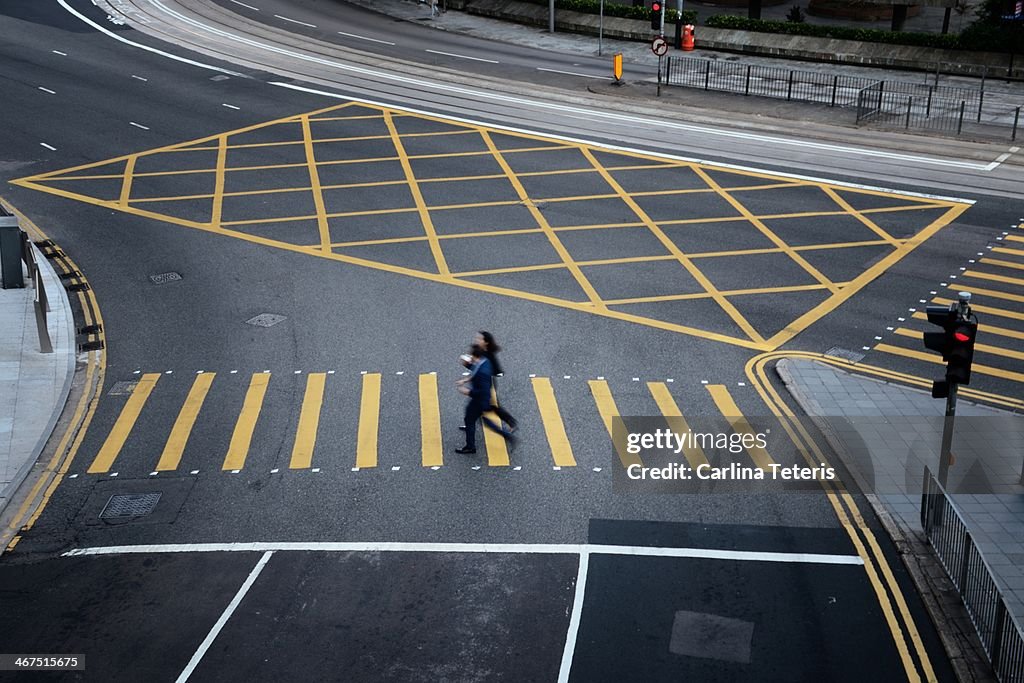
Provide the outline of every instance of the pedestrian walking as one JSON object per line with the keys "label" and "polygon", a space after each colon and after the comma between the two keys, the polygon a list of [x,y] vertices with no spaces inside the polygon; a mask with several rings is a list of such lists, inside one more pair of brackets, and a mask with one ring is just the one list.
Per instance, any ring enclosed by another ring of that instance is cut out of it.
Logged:
{"label": "pedestrian walking", "polygon": [[[503,376],[503,369],[496,355],[501,349],[490,332],[486,331],[478,331],[474,343],[482,348],[486,357],[491,362],[492,376],[492,384],[496,396],[497,393],[497,377]],[[518,422],[510,412],[499,403],[492,401],[490,408],[503,422],[508,424],[510,431],[514,432],[517,428]]]}
{"label": "pedestrian walking", "polygon": [[491,408],[491,396],[493,377],[493,369],[484,349],[479,345],[473,344],[469,360],[470,375],[467,379],[458,381],[459,390],[469,397],[464,414],[464,425],[466,440],[464,447],[454,450],[460,454],[476,454],[476,422],[481,421],[489,429],[502,435],[509,444],[514,447],[515,438],[510,431],[495,423],[483,414]]}

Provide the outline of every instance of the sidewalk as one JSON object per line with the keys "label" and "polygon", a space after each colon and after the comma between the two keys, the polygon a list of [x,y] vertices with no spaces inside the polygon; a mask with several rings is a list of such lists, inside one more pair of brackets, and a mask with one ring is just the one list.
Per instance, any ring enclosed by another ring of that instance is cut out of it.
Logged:
{"label": "sidewalk", "polygon": [[[780,362],[777,371],[806,415],[825,418],[818,421],[840,445],[840,458],[865,494],[874,494],[877,502],[892,516],[906,536],[923,539],[920,512],[924,466],[937,471],[945,403],[921,391],[853,375],[815,361],[786,359]],[[1024,620],[1024,417],[960,400],[957,407],[956,428],[952,450],[955,456],[946,488],[1006,600],[1007,608],[1020,625]]]}
{"label": "sidewalk", "polygon": [[22,289],[0,289],[0,396],[4,397],[0,404],[0,513],[4,512],[18,488],[33,468],[52,432],[69,394],[76,363],[76,341],[73,315],[65,289],[48,261],[36,249],[36,255],[50,307],[47,324],[53,349],[53,353],[41,354],[36,324],[35,293],[22,262],[26,286]]}

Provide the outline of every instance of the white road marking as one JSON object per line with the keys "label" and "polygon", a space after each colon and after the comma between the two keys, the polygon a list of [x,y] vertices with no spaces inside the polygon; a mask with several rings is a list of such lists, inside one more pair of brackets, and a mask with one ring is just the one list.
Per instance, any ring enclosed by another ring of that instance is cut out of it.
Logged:
{"label": "white road marking", "polygon": [[588,78],[597,78],[609,80],[612,80],[612,77],[600,75],[596,75],[577,72],[573,72],[547,68],[537,67],[537,70],[545,72],[576,76]]}
{"label": "white road marking", "polygon": [[41,141],[40,145],[52,151],[57,151],[56,148],[46,143],[42,142]]}
{"label": "white road marking", "polygon": [[67,11],[80,20],[97,30],[112,38],[121,42],[170,59],[202,68],[211,70],[239,77],[243,76],[242,74],[192,60],[169,53],[141,44],[131,41],[117,34],[94,22],[69,6],[65,0],[57,0],[60,5]]}
{"label": "white road marking", "polygon": [[243,2],[240,2],[240,0],[231,0],[232,2],[236,4],[247,8],[256,11],[260,11],[259,8],[249,5]]}
{"label": "white road marking", "polygon": [[275,14],[274,17],[285,21],[301,25],[312,28],[317,28],[317,26],[312,24],[292,19],[279,15]]}
{"label": "white road marking", "polygon": [[558,678],[559,683],[568,683],[581,617],[590,555],[586,552],[581,552],[579,559],[579,566],[576,580],[574,600]]}
{"label": "white road marking", "polygon": [[138,76],[133,74],[131,77],[134,79],[136,79],[144,82],[148,82],[148,79],[144,77]]}
{"label": "white road marking", "polygon": [[394,46],[396,43],[387,41],[349,33],[338,31],[337,33],[344,36],[355,38],[372,42],[384,44]]}
{"label": "white road marking", "polygon": [[594,554],[769,562],[848,565],[863,565],[863,559],[856,555],[845,555],[751,551],[715,549],[632,546],[588,544],[525,544],[447,543],[361,542],[240,542],[235,543],[159,544],[97,547],[72,549],[63,553],[63,557],[194,552],[266,552],[289,551],[320,552],[421,552],[454,553],[551,554]]}
{"label": "white road marking", "polygon": [[67,54],[63,52],[56,50],[52,50],[51,52],[58,55],[63,56],[67,56]]}
{"label": "white road marking", "polygon": [[240,107],[233,105],[225,103],[222,103],[222,106],[231,109],[236,110],[240,110]]}
{"label": "white road marking", "polygon": [[996,158],[993,162],[989,164],[986,170],[993,170],[1003,163],[1011,156],[1021,150],[1019,147],[1011,147],[1008,152],[1003,154]]}
{"label": "white road marking", "polygon": [[56,92],[50,89],[40,86],[38,86],[38,89],[49,94],[54,95],[56,94]]}
{"label": "white road marking", "polygon": [[465,59],[496,64],[500,62],[494,60],[476,57],[440,51],[430,49],[426,49],[425,52],[441,55]]}
{"label": "white road marking", "polygon": [[187,681],[209,648],[268,562],[274,551],[267,551],[263,555],[233,598],[177,679],[177,683],[183,683]]}

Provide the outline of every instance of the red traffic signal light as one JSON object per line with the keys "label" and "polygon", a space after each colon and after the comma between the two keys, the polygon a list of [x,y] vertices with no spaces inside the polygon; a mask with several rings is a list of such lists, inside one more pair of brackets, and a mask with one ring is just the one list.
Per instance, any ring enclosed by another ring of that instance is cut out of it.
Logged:
{"label": "red traffic signal light", "polygon": [[923,341],[926,348],[941,353],[943,360],[947,362],[946,382],[937,382],[932,395],[938,398],[948,395],[948,383],[969,384],[978,324],[976,320],[967,319],[961,316],[956,303],[948,306],[927,306],[926,313],[929,322],[942,328],[942,331],[928,332],[923,333]]}
{"label": "red traffic signal light", "polygon": [[653,13],[654,12],[660,12],[662,8],[662,6],[660,2],[653,2],[651,8]]}
{"label": "red traffic signal light", "polygon": [[654,0],[651,5],[651,29],[660,32],[662,27],[663,9],[662,3],[657,0]]}

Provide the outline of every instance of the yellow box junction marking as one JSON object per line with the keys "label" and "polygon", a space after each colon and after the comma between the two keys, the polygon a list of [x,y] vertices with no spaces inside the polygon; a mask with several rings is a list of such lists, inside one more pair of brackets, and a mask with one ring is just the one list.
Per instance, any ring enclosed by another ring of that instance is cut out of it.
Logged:
{"label": "yellow box junction marking", "polygon": [[120,414],[93,462],[87,471],[90,473],[104,473],[108,472],[124,445],[147,400],[160,377],[160,373],[148,373],[143,375],[125,404]]}
{"label": "yellow box junction marking", "polygon": [[437,379],[436,374],[420,374],[419,379],[419,392],[421,425],[422,467],[439,467],[443,465],[442,436],[440,426],[440,414]]}
{"label": "yellow box junction marking", "polygon": [[244,466],[250,447],[253,434],[263,403],[270,377],[270,373],[259,373],[252,376],[249,387],[244,398],[243,405],[236,423],[222,469],[228,471],[240,470]]}
{"label": "yellow box junction marking", "polygon": [[555,397],[554,391],[550,379],[545,377],[533,377],[532,385],[547,439],[555,466],[562,467],[576,467],[576,462]]}
{"label": "yellow box junction marking", "polygon": [[156,467],[156,471],[173,471],[178,467],[186,445],[194,425],[215,377],[215,373],[202,373],[197,376],[180,410]]}
{"label": "yellow box junction marking", "polygon": [[316,441],[326,382],[326,373],[309,373],[308,376],[295,439],[290,462],[290,469],[303,469],[311,467],[313,453]]}
{"label": "yellow box junction marking", "polygon": [[[482,126],[370,104],[347,103],[107,160],[20,178],[14,184],[117,211],[322,258],[704,338],[761,351],[774,350],[830,312],[970,207],[966,203],[715,166]],[[668,252],[624,259],[617,263],[675,262],[682,271],[680,281],[696,280],[699,290],[656,296],[635,295],[605,298],[587,269],[614,265],[617,255],[585,262],[574,258],[563,235],[598,230],[627,230],[645,228]],[[485,264],[451,273],[445,249],[456,240],[475,240],[474,249],[459,248],[459,253],[490,254],[494,248],[484,241],[519,235],[543,235],[556,256],[551,262],[492,269]],[[793,262],[814,281],[726,288],[709,276],[711,261],[768,253]],[[773,243],[769,249],[714,249],[701,254],[687,253],[665,230],[670,226],[713,224],[731,221]],[[823,299],[779,329],[762,330],[743,313],[747,298],[768,294],[781,301],[815,288]],[[801,245],[790,245],[767,220],[849,217],[863,225],[865,234],[856,240],[815,239],[811,229],[802,229]],[[539,207],[546,203],[621,201],[627,214],[600,225],[554,225]],[[760,216],[746,204],[745,194],[816,189],[830,204],[811,211]],[[812,265],[814,253],[867,245],[882,251],[880,259],[851,280],[830,278],[826,265]],[[508,181],[507,197],[475,202],[431,204],[425,188],[443,184],[498,182]],[[438,232],[439,211],[495,209],[497,225],[472,233]],[[551,292],[518,286],[519,275],[549,269],[567,272],[576,286],[552,285]],[[393,244],[404,249],[421,246],[431,254],[432,268],[413,258],[405,265],[400,251],[393,258],[357,250],[360,246]],[[362,209],[326,199],[329,191],[358,191],[360,187],[380,198],[381,208]],[[350,242],[333,240],[330,234],[343,235],[348,221],[378,218],[377,236]],[[522,155],[573,155],[576,164],[553,161],[550,170],[517,171],[517,160]],[[727,208],[718,216],[687,216],[690,195],[722,198]],[[655,197],[678,197],[679,214],[656,220],[642,203]],[[535,225],[502,230],[502,207],[525,207]],[[368,181],[360,169],[387,163],[399,165],[398,176]],[[688,313],[688,300],[717,303],[725,318]],[[395,234],[396,215],[417,219],[423,231],[419,235]],[[669,180],[652,182],[651,189],[628,184],[623,174],[636,171]],[[451,141],[453,152],[417,153],[432,137]],[[881,226],[896,211],[905,216],[900,236]],[[543,197],[532,196],[526,181],[551,177]],[[260,164],[254,155],[262,149],[294,161]],[[419,163],[447,164],[451,172],[417,173]],[[244,189],[244,175],[258,172],[264,180],[257,189]],[[303,211],[277,200],[291,196],[310,198]],[[251,206],[282,207],[288,215],[262,215]],[[502,284],[477,279],[489,273],[503,275]],[[410,121],[425,123],[431,130],[406,130]],[[315,232],[295,229],[295,222],[315,224]],[[255,142],[245,136],[254,132],[273,142]],[[692,178],[679,188],[672,173]],[[140,179],[146,179],[146,193],[137,192]],[[407,192],[387,196],[389,187]],[[234,153],[247,153],[233,165]],[[550,190],[565,186],[560,196]]]}

